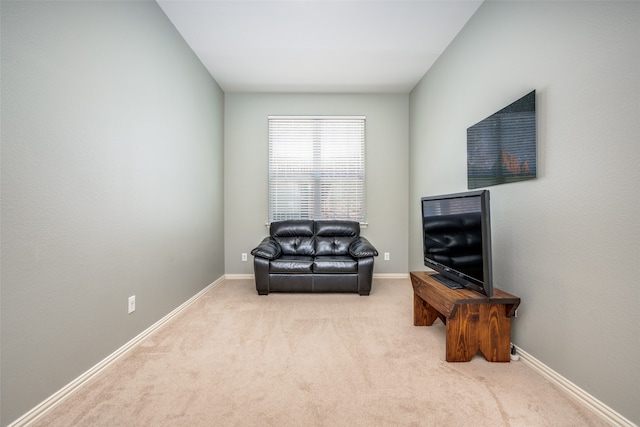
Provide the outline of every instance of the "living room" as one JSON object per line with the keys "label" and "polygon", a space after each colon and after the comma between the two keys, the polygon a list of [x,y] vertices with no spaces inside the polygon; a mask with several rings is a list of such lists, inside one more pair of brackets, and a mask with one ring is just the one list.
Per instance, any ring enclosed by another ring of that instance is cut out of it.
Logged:
{"label": "living room", "polygon": [[[420,197],[466,190],[466,128],[535,88],[538,102],[538,179],[491,188],[495,285],[523,299],[512,325],[512,341],[529,356],[632,423],[640,423],[640,370],[635,357],[640,348],[640,292],[634,282],[640,271],[639,183],[640,2],[485,2],[410,93],[315,94],[279,93],[224,93],[155,2],[2,2],[2,373],[2,426],[7,425],[85,372],[213,282],[252,275],[252,264],[241,259],[267,232],[267,116],[274,114],[359,114],[367,116],[367,227],[362,232],[382,252],[390,252],[389,262],[377,257],[373,277],[406,277],[410,271],[423,270],[420,225]],[[136,294],[138,306],[134,317],[125,312],[127,297]]]}

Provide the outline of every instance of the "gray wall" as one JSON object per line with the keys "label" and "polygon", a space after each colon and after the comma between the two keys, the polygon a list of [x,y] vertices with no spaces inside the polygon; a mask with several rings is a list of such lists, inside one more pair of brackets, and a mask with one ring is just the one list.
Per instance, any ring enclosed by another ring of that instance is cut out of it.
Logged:
{"label": "gray wall", "polygon": [[[376,246],[381,255],[374,263],[374,274],[407,273],[408,245],[407,207],[408,203],[408,95],[261,94],[225,94],[225,232],[226,274],[253,274],[252,256],[245,262],[241,262],[241,252],[249,253],[269,231],[265,226],[268,216],[268,124],[267,119],[269,115],[366,115],[366,209],[369,226],[361,232]],[[382,252],[390,252],[390,261],[383,261]]]}
{"label": "gray wall", "polygon": [[534,89],[537,93],[539,177],[535,180],[491,187],[495,285],[522,297],[522,305],[513,324],[513,341],[540,361],[635,423],[640,423],[640,365],[637,360],[640,349],[640,261],[640,143],[640,2],[485,2],[480,9],[410,95],[410,269],[423,270],[420,234],[420,196],[466,190],[466,128]]}
{"label": "gray wall", "polygon": [[[2,425],[8,424],[70,382],[224,274],[223,221],[223,93],[154,2],[2,2],[2,118],[1,177],[2,181],[1,364]],[[136,294],[138,310],[127,316],[127,297]]]}

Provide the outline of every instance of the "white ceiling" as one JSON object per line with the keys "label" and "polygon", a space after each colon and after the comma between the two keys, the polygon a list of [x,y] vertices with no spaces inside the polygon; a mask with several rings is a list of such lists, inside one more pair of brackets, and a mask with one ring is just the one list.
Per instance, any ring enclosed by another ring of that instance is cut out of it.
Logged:
{"label": "white ceiling", "polygon": [[272,92],[409,93],[479,7],[481,0],[216,0],[156,0],[164,12],[225,92]]}

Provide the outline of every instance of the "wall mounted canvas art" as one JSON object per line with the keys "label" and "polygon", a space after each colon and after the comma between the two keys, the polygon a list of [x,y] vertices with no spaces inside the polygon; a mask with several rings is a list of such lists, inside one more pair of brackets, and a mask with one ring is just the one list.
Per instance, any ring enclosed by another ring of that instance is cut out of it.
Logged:
{"label": "wall mounted canvas art", "polygon": [[467,164],[468,188],[471,189],[525,180],[534,179],[537,175],[536,113],[534,90],[506,107],[467,129]]}

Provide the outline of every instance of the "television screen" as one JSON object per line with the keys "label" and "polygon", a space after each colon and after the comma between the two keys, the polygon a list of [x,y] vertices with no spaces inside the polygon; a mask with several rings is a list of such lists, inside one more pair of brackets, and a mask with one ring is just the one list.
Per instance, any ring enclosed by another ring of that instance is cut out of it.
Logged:
{"label": "television screen", "polygon": [[488,296],[493,296],[489,196],[488,189],[463,193],[426,197],[421,198],[422,210],[424,264],[439,273],[432,277],[451,288],[465,288],[474,290]]}
{"label": "television screen", "polygon": [[532,179],[537,176],[536,112],[535,94],[534,90],[508,106],[467,129],[467,164],[468,188],[472,189],[494,185]]}

